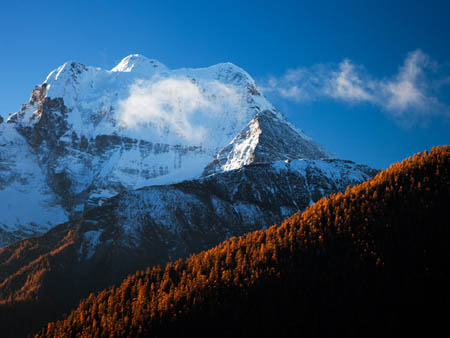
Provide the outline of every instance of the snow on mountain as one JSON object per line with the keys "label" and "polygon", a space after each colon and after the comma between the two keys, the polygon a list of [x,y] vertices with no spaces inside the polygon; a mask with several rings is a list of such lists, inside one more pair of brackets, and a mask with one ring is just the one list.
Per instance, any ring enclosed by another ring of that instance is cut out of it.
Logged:
{"label": "snow on mountain", "polygon": [[149,59],[139,54],[133,54],[126,57],[116,66],[110,71],[115,72],[132,72],[130,71],[144,73],[151,75],[155,74],[156,69],[159,72],[164,71],[168,71],[167,67],[158,61],[157,60]]}
{"label": "snow on mountain", "polygon": [[[172,260],[189,253],[194,244],[185,246],[188,239],[185,234],[190,232],[190,237],[196,236],[196,243],[204,242],[200,249],[206,249],[213,239],[217,243],[231,236],[236,236],[280,222],[296,212],[301,211],[324,196],[345,190],[348,185],[353,185],[371,178],[377,172],[367,166],[337,159],[299,159],[295,160],[276,161],[271,163],[254,163],[197,179],[164,186],[152,186],[125,192],[109,200],[90,217],[85,214],[85,219],[96,223],[100,228],[114,224],[119,229],[115,233],[115,240],[117,245],[132,247],[140,246],[146,237],[146,231],[155,231],[165,234],[165,238],[171,238],[172,247],[177,247],[171,251],[179,253],[168,258]],[[208,234],[203,241],[201,237]]]}
{"label": "snow on mountain", "polygon": [[316,159],[333,158],[333,156],[314,141],[293,125],[287,121],[285,117],[276,111],[265,110],[257,113],[255,117],[248,123],[232,141],[218,153],[215,159],[205,168],[204,175],[212,174],[212,173],[236,169],[252,163],[266,163],[275,161],[299,159],[299,158]]}
{"label": "snow on mountain", "polygon": [[0,194],[1,208],[0,219],[0,246],[5,243],[10,243],[23,238],[43,233],[56,224],[61,223],[67,219],[64,211],[61,207],[58,199],[46,183],[45,175],[31,150],[27,145],[24,139],[11,124],[0,124]]}
{"label": "snow on mountain", "polygon": [[[54,144],[50,145],[46,137],[42,140],[44,144],[39,146],[39,153],[50,153],[55,146],[61,146],[65,154],[52,160],[52,165],[59,172],[65,172],[75,195],[97,186],[93,195],[109,197],[124,189],[134,188],[157,183],[167,183],[199,176],[205,166],[222,147],[229,143],[241,128],[261,109],[273,108],[267,100],[257,93],[254,82],[246,72],[231,64],[221,64],[201,69],[180,69],[172,71],[156,61],[137,55],[130,55],[110,71],[69,62],[50,73],[43,85],[36,88],[35,101],[29,103],[26,108],[10,117],[8,122],[16,122],[29,142],[35,138],[37,124],[44,124],[43,128],[50,129],[54,127],[48,120],[60,120]],[[191,93],[186,94],[184,89],[190,86],[197,90],[201,104],[192,103]],[[46,104],[62,98],[57,109],[45,108]],[[201,132],[199,137],[190,138],[197,132]],[[53,115],[43,118],[42,114]]]}
{"label": "snow on mountain", "polygon": [[330,154],[294,126],[259,93],[252,78],[242,69],[230,63],[223,63],[200,69],[187,68],[172,70],[157,61],[136,54],[125,57],[117,66],[110,70],[86,66],[76,62],[67,62],[50,73],[44,82],[33,90],[29,102],[0,125],[0,192],[3,202],[0,207],[0,246],[16,239],[39,233],[63,221],[79,217],[83,211],[98,205],[121,192],[147,186],[173,183],[240,168],[245,165],[287,160],[333,158]]}

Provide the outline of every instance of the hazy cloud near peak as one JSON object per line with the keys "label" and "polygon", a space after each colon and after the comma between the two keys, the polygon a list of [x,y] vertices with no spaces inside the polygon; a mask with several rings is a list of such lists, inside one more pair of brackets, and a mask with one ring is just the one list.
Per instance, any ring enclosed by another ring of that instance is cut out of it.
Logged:
{"label": "hazy cloud near peak", "polygon": [[158,81],[146,81],[142,80],[138,81],[130,87],[130,96],[125,100],[119,102],[120,112],[120,119],[128,127],[137,127],[143,123],[152,123],[161,128],[168,125],[172,126],[178,134],[184,137],[188,137],[194,139],[202,139],[204,131],[202,128],[196,128],[191,124],[190,117],[194,112],[208,106],[208,102],[204,98],[199,88],[189,80],[183,79],[166,78]]}
{"label": "hazy cloud near peak", "polygon": [[151,80],[139,80],[129,87],[129,95],[126,99],[119,101],[118,117],[122,124],[129,128],[139,128],[147,124],[151,124],[163,134],[168,127],[182,138],[195,142],[202,142],[208,135],[208,121],[221,114],[231,109],[235,109],[241,103],[234,87],[223,84],[217,81],[204,82],[201,87],[190,79],[185,77],[169,77],[167,78],[155,78]]}
{"label": "hazy cloud near peak", "polygon": [[320,64],[307,68],[288,69],[280,78],[269,77],[260,88],[264,93],[277,95],[283,98],[292,100],[298,103],[329,99],[355,104],[367,103],[375,105],[388,113],[404,126],[409,126],[416,122],[420,122],[426,117],[432,115],[441,115],[450,116],[450,107],[441,102],[436,95],[442,86],[450,84],[450,75],[437,72],[439,65],[419,49],[408,54],[403,64],[395,75],[386,78],[378,79],[370,75],[363,66],[355,64],[350,59],[345,59],[338,64]]}

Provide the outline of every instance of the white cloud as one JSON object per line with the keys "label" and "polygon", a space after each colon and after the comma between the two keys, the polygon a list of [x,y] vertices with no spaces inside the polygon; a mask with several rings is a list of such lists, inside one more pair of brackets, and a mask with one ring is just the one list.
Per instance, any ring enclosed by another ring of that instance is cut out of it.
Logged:
{"label": "white cloud", "polygon": [[338,99],[349,101],[373,101],[374,99],[366,88],[367,84],[361,79],[357,71],[356,66],[346,59],[340,63],[338,71],[332,71],[329,79],[325,79],[325,85],[324,92],[331,97]]}
{"label": "white cloud", "polygon": [[146,123],[151,123],[161,129],[169,125],[173,127],[178,134],[185,138],[194,139],[202,139],[204,131],[202,128],[195,128],[189,121],[192,114],[199,110],[208,106],[208,102],[203,97],[198,87],[186,79],[179,79],[167,78],[156,82],[140,80],[131,86],[130,91],[130,96],[125,100],[119,102],[120,119],[127,127],[137,127]]}
{"label": "white cloud", "polygon": [[201,142],[207,135],[207,120],[213,118],[219,114],[223,113],[239,104],[239,97],[233,87],[225,85],[217,81],[211,81],[200,86],[188,78],[162,78],[149,80],[139,80],[130,87],[130,94],[126,99],[119,102],[119,119],[123,125],[129,128],[138,128],[150,124],[154,126],[159,132],[164,133],[169,129],[184,139],[197,142]]}
{"label": "white cloud", "polygon": [[425,75],[425,71],[431,64],[428,57],[418,49],[417,51],[410,53],[407,57],[404,64],[400,69],[396,77],[392,80],[380,83],[381,88],[385,88],[387,100],[385,104],[387,109],[399,114],[409,109],[416,109],[427,110],[435,104],[435,99],[427,95],[427,80]]}
{"label": "white cloud", "polygon": [[287,88],[280,88],[280,93],[283,97],[293,99],[297,101],[301,101],[310,99],[309,98],[309,94],[308,93],[303,90],[305,89],[300,88],[296,85],[294,85]]}
{"label": "white cloud", "polygon": [[364,67],[357,65],[346,59],[337,65],[315,65],[309,68],[301,68],[288,70],[279,78],[271,77],[261,89],[268,94],[274,93],[284,98],[299,102],[304,102],[331,99],[342,101],[354,104],[369,103],[378,106],[402,123],[411,124],[422,118],[435,114],[450,115],[450,108],[439,101],[435,93],[443,86],[448,84],[450,76],[437,73],[438,65],[419,49],[408,54],[403,64],[396,75],[378,80],[367,73]]}

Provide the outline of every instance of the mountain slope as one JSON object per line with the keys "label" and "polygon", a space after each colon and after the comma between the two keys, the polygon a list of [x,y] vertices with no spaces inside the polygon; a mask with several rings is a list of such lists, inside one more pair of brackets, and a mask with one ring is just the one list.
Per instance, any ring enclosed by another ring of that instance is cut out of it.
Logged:
{"label": "mountain slope", "polygon": [[[82,219],[57,226],[43,236],[25,240],[0,249],[0,301],[5,308],[22,306],[37,309],[41,317],[36,317],[25,310],[16,314],[22,321],[31,322],[30,327],[34,328],[44,320],[49,320],[68,310],[90,292],[98,290],[119,282],[128,274],[147,267],[165,263],[214,246],[225,239],[269,226],[306,207],[324,195],[343,190],[350,184],[358,183],[374,175],[375,170],[347,161],[329,159],[325,160],[300,160],[251,165],[198,179],[165,186],[151,186],[123,193],[84,213]],[[46,310],[47,304],[52,304],[51,310]]]}
{"label": "mountain slope", "polygon": [[[2,202],[0,208],[1,213],[0,220],[0,247],[17,240],[39,234],[49,230],[53,222],[57,224],[63,222],[67,219],[64,211],[60,205],[60,200],[47,185],[45,172],[38,166],[33,153],[21,135],[13,128],[8,126],[0,132],[0,198]],[[23,227],[24,223],[28,225]]]}
{"label": "mountain slope", "polygon": [[[171,70],[157,61],[138,55],[129,55],[111,70],[85,66],[76,62],[68,62],[51,72],[43,83],[32,91],[29,102],[0,125],[0,199],[10,201],[0,205],[0,246],[43,232],[64,221],[79,218],[83,211],[101,204],[109,198],[121,192],[152,185],[173,183],[231,169],[238,169],[245,165],[262,162],[268,163],[281,160],[333,158],[332,156],[290,123],[256,89],[254,80],[242,69],[230,63],[224,63],[205,68]],[[18,212],[24,208],[35,212]]]}
{"label": "mountain slope", "polygon": [[158,267],[138,272],[118,286],[89,297],[63,321],[48,324],[37,336],[42,337],[71,336],[115,336],[126,337],[155,336],[160,337],[212,335],[219,337],[254,336],[274,337],[341,335],[350,336],[380,336],[418,333],[421,328],[430,335],[447,325],[440,306],[449,305],[448,286],[450,281],[449,250],[448,242],[450,218],[448,211],[448,197],[450,193],[450,146],[433,148],[430,153],[418,154],[381,172],[373,179],[349,189],[343,194],[336,194],[318,201],[303,213],[294,215],[281,225],[229,240],[212,249],[184,260],[168,264],[164,269]]}
{"label": "mountain slope", "polygon": [[276,161],[291,160],[302,158],[317,160],[315,159],[333,158],[333,156],[294,126],[283,116],[269,110],[259,113],[248,123],[230,143],[219,152],[214,160],[205,168],[204,175],[240,168],[245,165],[256,163],[268,163]]}

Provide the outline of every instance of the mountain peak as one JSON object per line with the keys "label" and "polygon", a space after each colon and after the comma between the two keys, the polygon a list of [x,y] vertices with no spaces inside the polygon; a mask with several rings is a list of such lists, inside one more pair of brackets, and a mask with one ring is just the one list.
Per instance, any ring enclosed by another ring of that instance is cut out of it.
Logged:
{"label": "mountain peak", "polygon": [[315,160],[327,158],[334,158],[331,154],[300,130],[293,125],[281,114],[274,110],[265,110],[256,114],[256,115],[238,134],[227,146],[220,150],[216,157],[205,169],[203,175],[207,175],[219,172],[233,170],[254,163],[270,163],[276,161],[288,161],[296,159],[310,159]]}
{"label": "mountain peak", "polygon": [[45,81],[46,83],[52,80],[57,80],[65,76],[76,77],[78,77],[76,76],[83,73],[83,72],[88,70],[88,67],[81,63],[74,61],[68,61],[56,69],[51,72],[50,73],[47,77]]}
{"label": "mountain peak", "polygon": [[165,65],[156,60],[148,58],[140,54],[131,54],[126,57],[120,61],[120,63],[110,70],[113,72],[126,72],[148,70],[154,71],[157,70],[161,71],[162,70],[166,70],[167,68]]}

